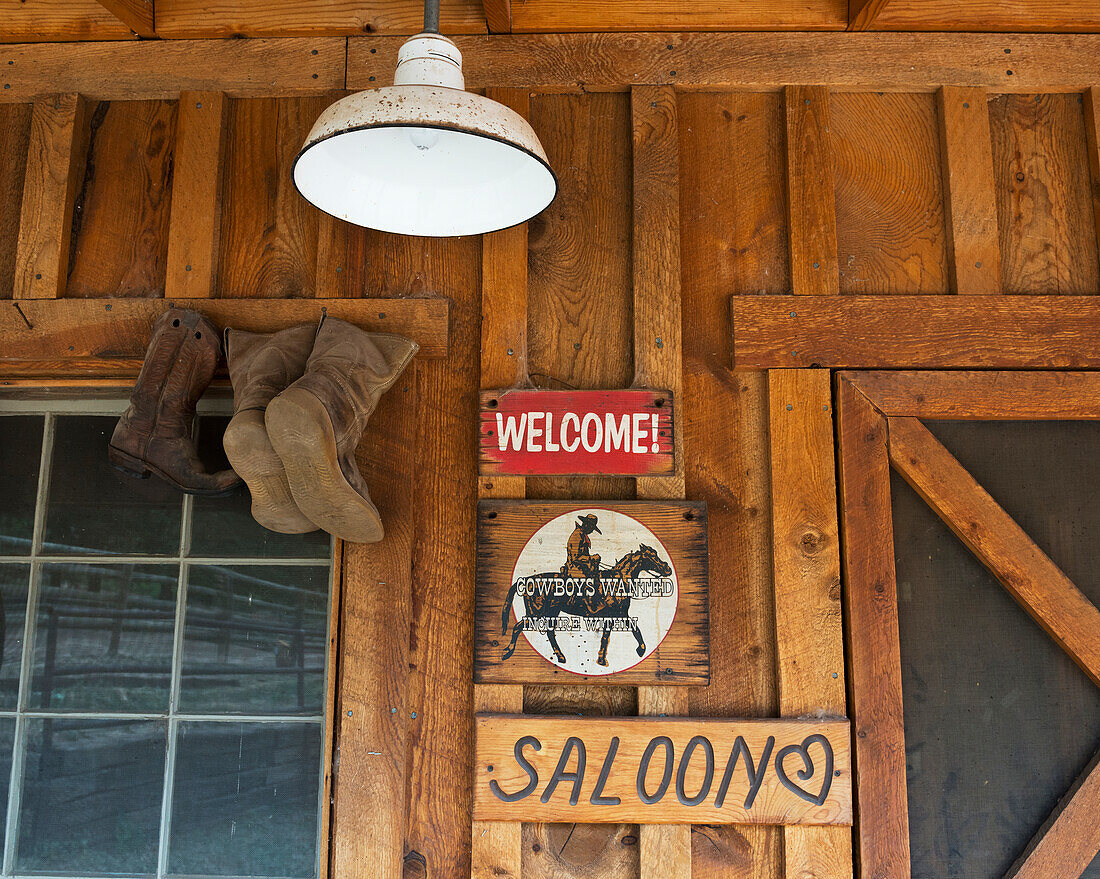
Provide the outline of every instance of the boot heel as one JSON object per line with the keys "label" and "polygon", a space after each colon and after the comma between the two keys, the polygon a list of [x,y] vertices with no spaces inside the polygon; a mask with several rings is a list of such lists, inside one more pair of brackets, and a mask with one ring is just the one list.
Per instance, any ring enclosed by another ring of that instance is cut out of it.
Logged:
{"label": "boot heel", "polygon": [[108,457],[111,464],[120,471],[133,478],[146,479],[152,474],[149,468],[139,459],[113,446],[109,446]]}

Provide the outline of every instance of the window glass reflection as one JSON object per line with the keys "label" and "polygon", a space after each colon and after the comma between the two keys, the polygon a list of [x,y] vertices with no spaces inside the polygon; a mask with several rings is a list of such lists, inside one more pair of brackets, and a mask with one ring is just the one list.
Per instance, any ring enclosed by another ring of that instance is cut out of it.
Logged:
{"label": "window glass reflection", "polygon": [[93,565],[54,563],[41,566],[32,684],[28,707],[43,710],[164,712],[168,710],[178,571],[176,565]]}
{"label": "window glass reflection", "polygon": [[43,418],[39,416],[0,416],[0,555],[30,555],[41,456],[41,444],[43,432]]}
{"label": "window glass reflection", "polygon": [[189,722],[180,724],[173,793],[173,814],[169,854],[169,873],[178,874],[301,877],[314,877],[317,871],[320,723],[263,723]]}
{"label": "window glass reflection", "polygon": [[104,416],[59,416],[56,420],[43,551],[52,554],[130,554],[177,555],[179,550],[182,495],[158,478],[136,479],[126,476],[109,464],[106,447],[118,419]]}
{"label": "window glass reflection", "polygon": [[0,642],[0,709],[14,709],[17,705],[27,600],[29,586],[30,566],[23,564],[2,564],[0,568]]}
{"label": "window glass reflection", "polygon": [[327,641],[329,568],[320,566],[279,566],[191,566],[187,593],[180,710],[188,713],[319,714],[321,710]]}
{"label": "window glass reflection", "polygon": [[145,721],[32,719],[26,720],[26,756],[15,869],[22,872],[150,874],[156,871],[166,746],[166,723]]}

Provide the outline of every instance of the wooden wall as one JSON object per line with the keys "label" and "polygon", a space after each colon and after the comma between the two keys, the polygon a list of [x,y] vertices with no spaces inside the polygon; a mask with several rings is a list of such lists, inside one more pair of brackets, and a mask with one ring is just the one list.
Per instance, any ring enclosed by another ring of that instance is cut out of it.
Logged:
{"label": "wooden wall", "polygon": [[[953,140],[944,129],[945,111],[935,93],[818,91],[681,91],[675,101],[679,153],[684,455],[687,497],[710,505],[712,684],[689,695],[692,715],[774,716],[798,703],[783,691],[784,645],[778,642],[774,544],[772,424],[783,401],[765,373],[732,370],[729,295],[810,292],[816,277],[839,293],[953,293],[961,238],[952,225],[953,178],[944,165]],[[452,303],[450,355],[418,363],[415,402],[416,477],[402,512],[412,520],[412,595],[406,690],[405,876],[457,877],[469,874],[474,516],[478,487],[475,431],[481,350],[482,241],[408,239],[351,228],[326,219],[299,198],[289,181],[290,161],[329,95],[228,99],[214,295],[275,298],[445,295]],[[528,228],[528,370],[533,382],[546,387],[621,387],[634,378],[634,226],[633,135],[630,93],[531,94],[529,115],[562,182],[559,198]],[[989,124],[989,175],[975,184],[989,192],[995,220],[984,243],[1000,259],[981,272],[991,286],[1009,292],[1100,293],[1096,224],[1092,204],[1085,104],[1079,94],[977,94],[978,130]],[[76,190],[64,292],[69,297],[159,297],[165,292],[180,100],[92,101],[82,123],[88,147]],[[639,876],[638,828],[526,827],[522,839],[523,879]],[[800,853],[779,828],[696,827],[691,844],[694,877],[792,877]],[[29,104],[0,104],[0,298],[12,298],[24,171],[32,121]],[[620,687],[527,688],[523,707],[530,712],[635,713],[637,692]],[[529,480],[528,497],[632,498],[633,480],[595,478]],[[844,875],[844,856],[815,876]],[[807,230],[803,221],[817,210],[823,220]],[[817,234],[835,220],[835,241]],[[836,554],[836,533],[821,536]],[[819,100],[809,121],[799,112]],[[843,695],[843,667],[834,676]]]}

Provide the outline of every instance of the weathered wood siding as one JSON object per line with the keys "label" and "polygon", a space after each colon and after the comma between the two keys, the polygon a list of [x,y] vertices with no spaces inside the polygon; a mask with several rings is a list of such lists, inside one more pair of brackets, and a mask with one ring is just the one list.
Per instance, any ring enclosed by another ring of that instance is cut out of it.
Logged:
{"label": "weathered wood siding", "polygon": [[[768,717],[815,708],[842,710],[844,670],[816,691],[788,660],[817,655],[835,658],[835,643],[783,644],[785,620],[831,613],[838,596],[831,438],[806,412],[769,397],[769,375],[732,369],[730,294],[947,294],[960,292],[964,258],[994,252],[1000,275],[977,274],[987,291],[1097,294],[1100,284],[1090,161],[1096,166],[1095,116],[1076,94],[977,95],[977,137],[988,127],[992,157],[960,182],[943,163],[959,142],[942,130],[957,123],[959,95],[808,89],[677,93],[675,103],[679,150],[679,226],[682,302],[682,432],[686,497],[708,502],[711,563],[711,684],[687,697],[694,716]],[[451,302],[449,357],[419,362],[409,399],[415,418],[399,425],[411,438],[393,454],[415,454],[415,476],[400,508],[410,523],[411,600],[399,624],[409,628],[402,714],[393,735],[407,743],[403,803],[405,875],[469,876],[473,707],[473,591],[483,267],[504,278],[515,252],[500,238],[484,258],[481,239],[439,240],[402,238],[349,227],[322,216],[298,197],[288,177],[294,153],[329,96],[228,98],[224,113],[224,142],[204,141],[211,155],[223,155],[219,216],[194,224],[210,236],[212,289],[191,296],[283,298],[445,295]],[[531,94],[528,113],[561,181],[559,199],[529,225],[526,272],[527,373],[542,388],[630,387],[636,368],[633,137],[631,96],[615,91],[598,94]],[[69,297],[160,297],[166,286],[174,182],[180,179],[178,122],[188,118],[175,100],[91,101],[82,120],[86,159],[79,170],[62,293]],[[768,879],[794,875],[839,876],[852,871],[848,832],[795,835],[777,827],[695,827],[691,842],[693,876]],[[635,879],[641,870],[638,827],[525,826],[519,840],[523,879],[575,876]],[[0,105],[0,298],[12,299],[17,279],[25,169],[56,161],[56,153],[26,156],[33,139],[31,104]],[[637,690],[623,687],[525,687],[521,704],[530,713],[634,714],[640,709]],[[634,479],[528,478],[529,498],[634,498]],[[783,516],[773,523],[773,497],[798,488],[798,477],[773,485],[772,467],[796,468],[802,460],[818,475],[808,507],[786,497]],[[771,393],[794,393],[829,412],[827,382],[772,382]],[[775,592],[775,571],[799,570],[813,602]],[[374,856],[367,839],[338,856],[371,876]],[[835,224],[835,244],[799,224],[809,211]],[[790,410],[801,420],[783,427],[784,449],[773,449],[770,429]],[[800,543],[782,528],[806,528],[816,539]],[[43,179],[64,182],[66,169],[49,167]],[[798,553],[828,552],[811,566]]]}

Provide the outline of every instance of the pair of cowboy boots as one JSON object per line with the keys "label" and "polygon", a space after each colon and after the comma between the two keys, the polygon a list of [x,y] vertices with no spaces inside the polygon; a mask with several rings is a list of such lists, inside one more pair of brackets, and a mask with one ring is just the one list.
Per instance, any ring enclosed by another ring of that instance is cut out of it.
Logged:
{"label": "pair of cowboy boots", "polygon": [[241,478],[231,470],[209,473],[198,458],[192,434],[196,403],[210,383],[221,354],[219,329],[196,311],[171,308],[156,320],[147,353],[130,399],[130,405],[117,424],[109,444],[108,457],[113,466],[132,476],[144,479],[154,474],[183,492],[199,495],[222,495],[234,490],[241,485]]}
{"label": "pair of cowboy boots", "polygon": [[382,394],[393,385],[419,348],[414,342],[397,335],[368,333],[342,320],[326,317],[317,325],[302,325],[267,335],[227,329],[225,347],[234,394],[234,415],[222,440],[229,461],[251,490],[253,518],[267,529],[284,533],[305,533],[321,528],[349,542],[367,543],[381,541],[384,527],[353,456],[367,421]]}

